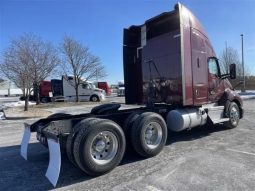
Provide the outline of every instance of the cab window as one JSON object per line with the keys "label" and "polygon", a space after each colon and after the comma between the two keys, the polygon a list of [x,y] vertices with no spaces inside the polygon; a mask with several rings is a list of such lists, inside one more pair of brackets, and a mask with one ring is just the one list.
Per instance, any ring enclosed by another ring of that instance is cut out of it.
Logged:
{"label": "cab window", "polygon": [[90,88],[89,84],[82,84],[82,88],[85,89],[90,89]]}
{"label": "cab window", "polygon": [[209,72],[210,74],[218,77],[219,75],[219,71],[217,61],[215,58],[209,58],[208,62],[208,66]]}

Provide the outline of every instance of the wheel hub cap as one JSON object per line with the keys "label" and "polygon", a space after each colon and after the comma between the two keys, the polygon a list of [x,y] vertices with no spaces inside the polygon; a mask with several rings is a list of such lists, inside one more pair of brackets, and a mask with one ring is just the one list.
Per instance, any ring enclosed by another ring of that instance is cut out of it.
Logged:
{"label": "wheel hub cap", "polygon": [[148,124],[146,128],[144,137],[146,145],[151,149],[154,149],[159,146],[162,139],[162,129],[160,125],[156,122],[152,122]]}
{"label": "wheel hub cap", "polygon": [[239,118],[239,114],[237,109],[234,107],[233,107],[230,112],[230,118],[233,124],[236,124]]}
{"label": "wheel hub cap", "polygon": [[114,158],[117,153],[118,147],[118,141],[116,135],[109,131],[104,131],[96,135],[92,141],[90,150],[90,154],[93,161],[99,165],[104,165],[108,163]]}
{"label": "wheel hub cap", "polygon": [[96,144],[96,148],[95,146],[96,151],[101,152],[105,149],[106,144],[103,140],[99,140]]}

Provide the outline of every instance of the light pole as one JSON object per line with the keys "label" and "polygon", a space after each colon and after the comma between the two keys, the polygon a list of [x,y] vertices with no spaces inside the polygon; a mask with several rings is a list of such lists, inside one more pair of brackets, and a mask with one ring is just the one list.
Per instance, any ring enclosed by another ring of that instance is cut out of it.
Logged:
{"label": "light pole", "polygon": [[243,77],[243,85],[242,92],[245,92],[245,78],[244,65],[244,59],[243,46],[243,34],[241,34],[241,40],[242,54],[242,63]]}

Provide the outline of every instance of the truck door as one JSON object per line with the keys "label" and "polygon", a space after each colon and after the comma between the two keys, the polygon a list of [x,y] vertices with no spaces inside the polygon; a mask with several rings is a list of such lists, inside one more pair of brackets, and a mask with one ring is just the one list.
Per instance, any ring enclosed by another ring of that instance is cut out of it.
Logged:
{"label": "truck door", "polygon": [[224,89],[223,82],[220,77],[220,70],[217,58],[211,57],[209,58],[208,59],[208,90],[209,100],[210,102],[214,102],[218,101],[224,92]]}
{"label": "truck door", "polygon": [[208,102],[208,93],[207,88],[208,84],[207,75],[207,66],[205,45],[204,38],[203,34],[202,34],[198,31],[192,28],[191,33],[191,42],[192,50],[191,48],[192,60],[192,66],[193,86],[193,98],[194,105],[201,105]]}
{"label": "truck door", "polygon": [[82,87],[80,93],[81,91],[80,95],[80,99],[83,101],[89,101],[91,94],[92,96],[93,89],[92,91],[91,87],[89,83],[84,83],[80,86]]}

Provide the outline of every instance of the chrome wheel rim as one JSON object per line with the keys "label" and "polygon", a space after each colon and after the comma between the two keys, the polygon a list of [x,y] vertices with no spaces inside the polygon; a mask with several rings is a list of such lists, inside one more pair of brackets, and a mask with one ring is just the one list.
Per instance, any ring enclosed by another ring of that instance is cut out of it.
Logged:
{"label": "chrome wheel rim", "polygon": [[236,107],[232,107],[230,111],[230,120],[233,125],[237,125],[239,118],[239,112],[237,108]]}
{"label": "chrome wheel rim", "polygon": [[92,159],[96,164],[100,165],[104,165],[112,161],[116,154],[118,149],[118,141],[116,135],[109,131],[103,131],[96,135],[92,141],[91,146],[90,152]]}
{"label": "chrome wheel rim", "polygon": [[155,122],[150,122],[152,123],[149,123],[146,127],[144,134],[144,141],[148,148],[149,147],[150,149],[154,149],[156,148],[160,145],[162,138],[162,129],[159,123]]}

